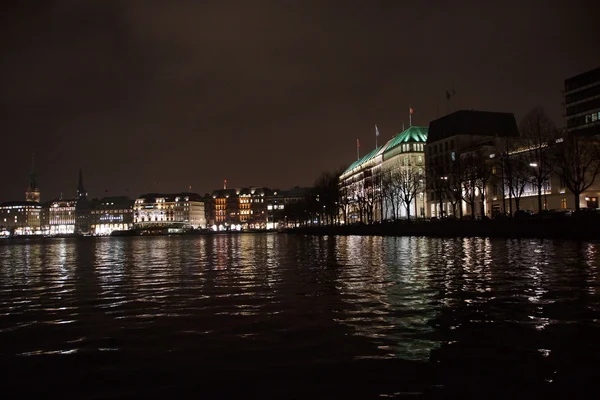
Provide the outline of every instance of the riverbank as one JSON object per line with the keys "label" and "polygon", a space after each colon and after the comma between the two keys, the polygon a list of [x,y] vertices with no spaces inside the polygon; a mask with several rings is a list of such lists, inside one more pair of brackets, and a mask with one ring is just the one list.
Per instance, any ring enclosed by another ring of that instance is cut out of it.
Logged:
{"label": "riverbank", "polygon": [[456,220],[422,221],[404,221],[367,225],[362,224],[333,226],[312,226],[287,229],[282,232],[294,234],[329,235],[366,235],[389,236],[417,236],[440,237],[493,237],[516,238],[546,238],[569,239],[600,239],[600,224],[597,218],[583,219],[568,218],[546,219],[533,219],[526,219],[488,220],[480,221]]}

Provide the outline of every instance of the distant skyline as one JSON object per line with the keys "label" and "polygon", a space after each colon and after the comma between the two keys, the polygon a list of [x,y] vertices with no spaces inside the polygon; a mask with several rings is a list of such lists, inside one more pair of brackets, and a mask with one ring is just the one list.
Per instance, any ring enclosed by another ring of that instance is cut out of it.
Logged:
{"label": "distant skyline", "polygon": [[[117,1],[46,1],[24,0],[6,4],[0,16],[3,57],[0,67],[3,167],[0,173],[0,201],[24,200],[33,151],[36,156],[37,180],[43,201],[60,196],[75,197],[80,167],[89,196],[126,195],[133,197],[149,191],[172,192],[191,190],[202,194],[222,187],[225,178],[229,187],[260,186],[283,189],[311,185],[321,172],[347,166],[356,159],[356,139],[360,140],[362,155],[375,146],[375,124],[378,124],[380,145],[409,125],[408,110],[413,107],[412,125],[428,126],[429,121],[461,108],[515,113],[517,123],[532,107],[542,106],[558,126],[563,126],[562,92],[565,79],[600,66],[597,20],[600,13],[599,1],[506,1],[497,3],[474,1],[297,1]],[[448,105],[445,91],[456,92]]]}

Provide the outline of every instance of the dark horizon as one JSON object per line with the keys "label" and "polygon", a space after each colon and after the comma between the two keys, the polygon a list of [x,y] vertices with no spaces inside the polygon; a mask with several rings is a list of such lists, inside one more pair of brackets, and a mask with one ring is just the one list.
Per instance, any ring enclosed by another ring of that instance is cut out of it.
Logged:
{"label": "dark horizon", "polygon": [[[468,1],[446,4],[435,1],[410,5],[393,2],[326,1],[285,4],[273,1],[247,3],[243,1],[216,2],[46,1],[12,2],[2,15],[4,61],[1,65],[4,160],[0,201],[24,200],[32,154],[36,154],[37,179],[43,201],[60,196],[75,197],[80,167],[90,197],[125,195],[133,198],[143,193],[192,191],[202,194],[222,187],[225,178],[229,187],[261,186],[282,189],[311,185],[320,173],[349,165],[356,157],[355,139],[360,139],[362,154],[375,146],[375,123],[380,130],[380,145],[408,125],[408,107],[414,108],[413,125],[427,126],[430,121],[458,108],[514,113],[518,122],[530,109],[541,105],[558,126],[563,126],[562,95],[564,80],[599,66],[597,21],[600,5],[597,1],[559,2],[504,2],[500,5]],[[448,105],[445,91],[457,92]]]}

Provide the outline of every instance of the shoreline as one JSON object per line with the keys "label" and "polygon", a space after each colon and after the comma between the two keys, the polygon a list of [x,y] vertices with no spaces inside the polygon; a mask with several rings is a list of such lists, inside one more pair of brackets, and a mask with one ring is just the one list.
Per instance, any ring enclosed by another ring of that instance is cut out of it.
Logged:
{"label": "shoreline", "polygon": [[535,219],[494,220],[478,221],[454,220],[424,221],[404,221],[367,225],[349,225],[315,226],[292,228],[283,230],[284,233],[295,234],[320,235],[351,235],[374,236],[403,236],[450,237],[479,237],[572,239],[589,240],[600,239],[600,222],[595,218],[582,220],[569,218],[551,219]]}
{"label": "shoreline", "polygon": [[600,240],[600,218],[568,218],[485,220],[451,220],[425,221],[421,220],[388,222],[370,224],[307,226],[274,230],[220,231],[200,231],[177,233],[157,232],[149,233],[136,230],[115,232],[111,235],[100,236],[72,235],[42,236],[36,235],[24,236],[14,236],[2,239],[0,243],[32,241],[41,241],[49,239],[71,238],[80,240],[117,237],[190,236],[232,235],[247,234],[260,234],[267,233],[323,236],[332,235],[347,236],[351,235],[366,236],[416,236],[446,238],[458,237],[525,238],[591,240]]}

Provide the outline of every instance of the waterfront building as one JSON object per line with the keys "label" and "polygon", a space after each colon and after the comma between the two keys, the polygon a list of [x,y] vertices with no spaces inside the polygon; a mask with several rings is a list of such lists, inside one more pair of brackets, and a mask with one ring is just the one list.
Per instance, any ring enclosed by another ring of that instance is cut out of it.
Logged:
{"label": "waterfront building", "polygon": [[94,235],[109,235],[114,231],[128,230],[133,228],[134,219],[133,218],[133,209],[134,201],[125,196],[118,196],[114,197],[106,197],[92,202],[92,207],[90,211],[90,233]]}
{"label": "waterfront building", "polygon": [[13,201],[0,204],[0,235],[6,236],[11,235],[19,236],[20,235],[28,235],[41,234],[41,219],[40,221],[41,206],[38,202],[28,201]]}
{"label": "waterfront building", "polygon": [[564,80],[564,91],[567,129],[571,133],[583,135],[600,135],[600,67]]}
{"label": "waterfront building", "polygon": [[208,207],[209,213],[207,216],[211,229],[218,231],[229,230],[266,229],[267,219],[267,199],[271,196],[273,191],[264,187],[246,187],[248,188],[225,189],[214,190],[207,200],[212,204]]}
{"label": "waterfront building", "polygon": [[[580,136],[590,138],[597,141],[600,140],[600,67],[567,79],[565,81],[565,105],[567,128],[566,135]],[[598,208],[600,196],[600,179],[596,179],[595,183],[583,193],[579,200],[581,207],[592,208]],[[575,200],[574,196],[561,196],[560,203],[563,208],[571,209],[575,208]]]}
{"label": "waterfront building", "polygon": [[[391,220],[412,217],[424,217],[426,212],[424,190],[425,192],[425,157],[424,148],[428,135],[428,127],[412,126],[398,134],[381,146],[376,148],[350,165],[341,175],[339,179],[342,216],[343,223],[371,223],[376,221]],[[411,195],[403,196],[403,191]]]}
{"label": "waterfront building", "polygon": [[154,193],[143,194],[135,200],[133,211],[133,222],[136,227],[143,228],[197,229],[206,227],[204,200],[199,194],[195,193],[184,192],[182,193],[166,194]]}
{"label": "waterfront building", "polygon": [[211,228],[216,231],[233,230],[276,229],[287,225],[287,207],[305,200],[310,188],[295,187],[288,190],[271,189],[264,187],[246,187],[233,189],[221,189],[213,191],[206,199],[207,219]]}
{"label": "waterfront building", "polygon": [[298,219],[299,210],[295,209],[298,207],[305,207],[308,199],[311,193],[312,188],[296,186],[290,189],[284,190],[275,189],[267,198],[267,204],[266,211],[267,217],[265,225],[267,229],[277,229],[297,226],[299,224]]}
{"label": "waterfront building", "polygon": [[54,200],[48,203],[48,233],[51,235],[61,235],[74,234],[75,232],[76,216],[76,211],[77,199],[57,199],[59,200]]}
{"label": "waterfront building", "polygon": [[[456,217],[483,215],[492,216],[503,211],[502,195],[497,192],[498,185],[493,183],[493,160],[507,138],[519,138],[519,132],[514,115],[507,113],[467,110],[460,110],[430,122],[426,148],[427,202],[428,214],[432,217],[442,217],[452,215]],[[479,178],[481,170],[486,170],[487,176],[483,183]],[[486,188],[493,185],[491,192]],[[468,203],[464,198],[472,198]]]}
{"label": "waterfront building", "polygon": [[49,235],[50,229],[50,217],[49,212],[52,201],[49,201],[41,203],[40,219],[40,227],[43,235]]}

